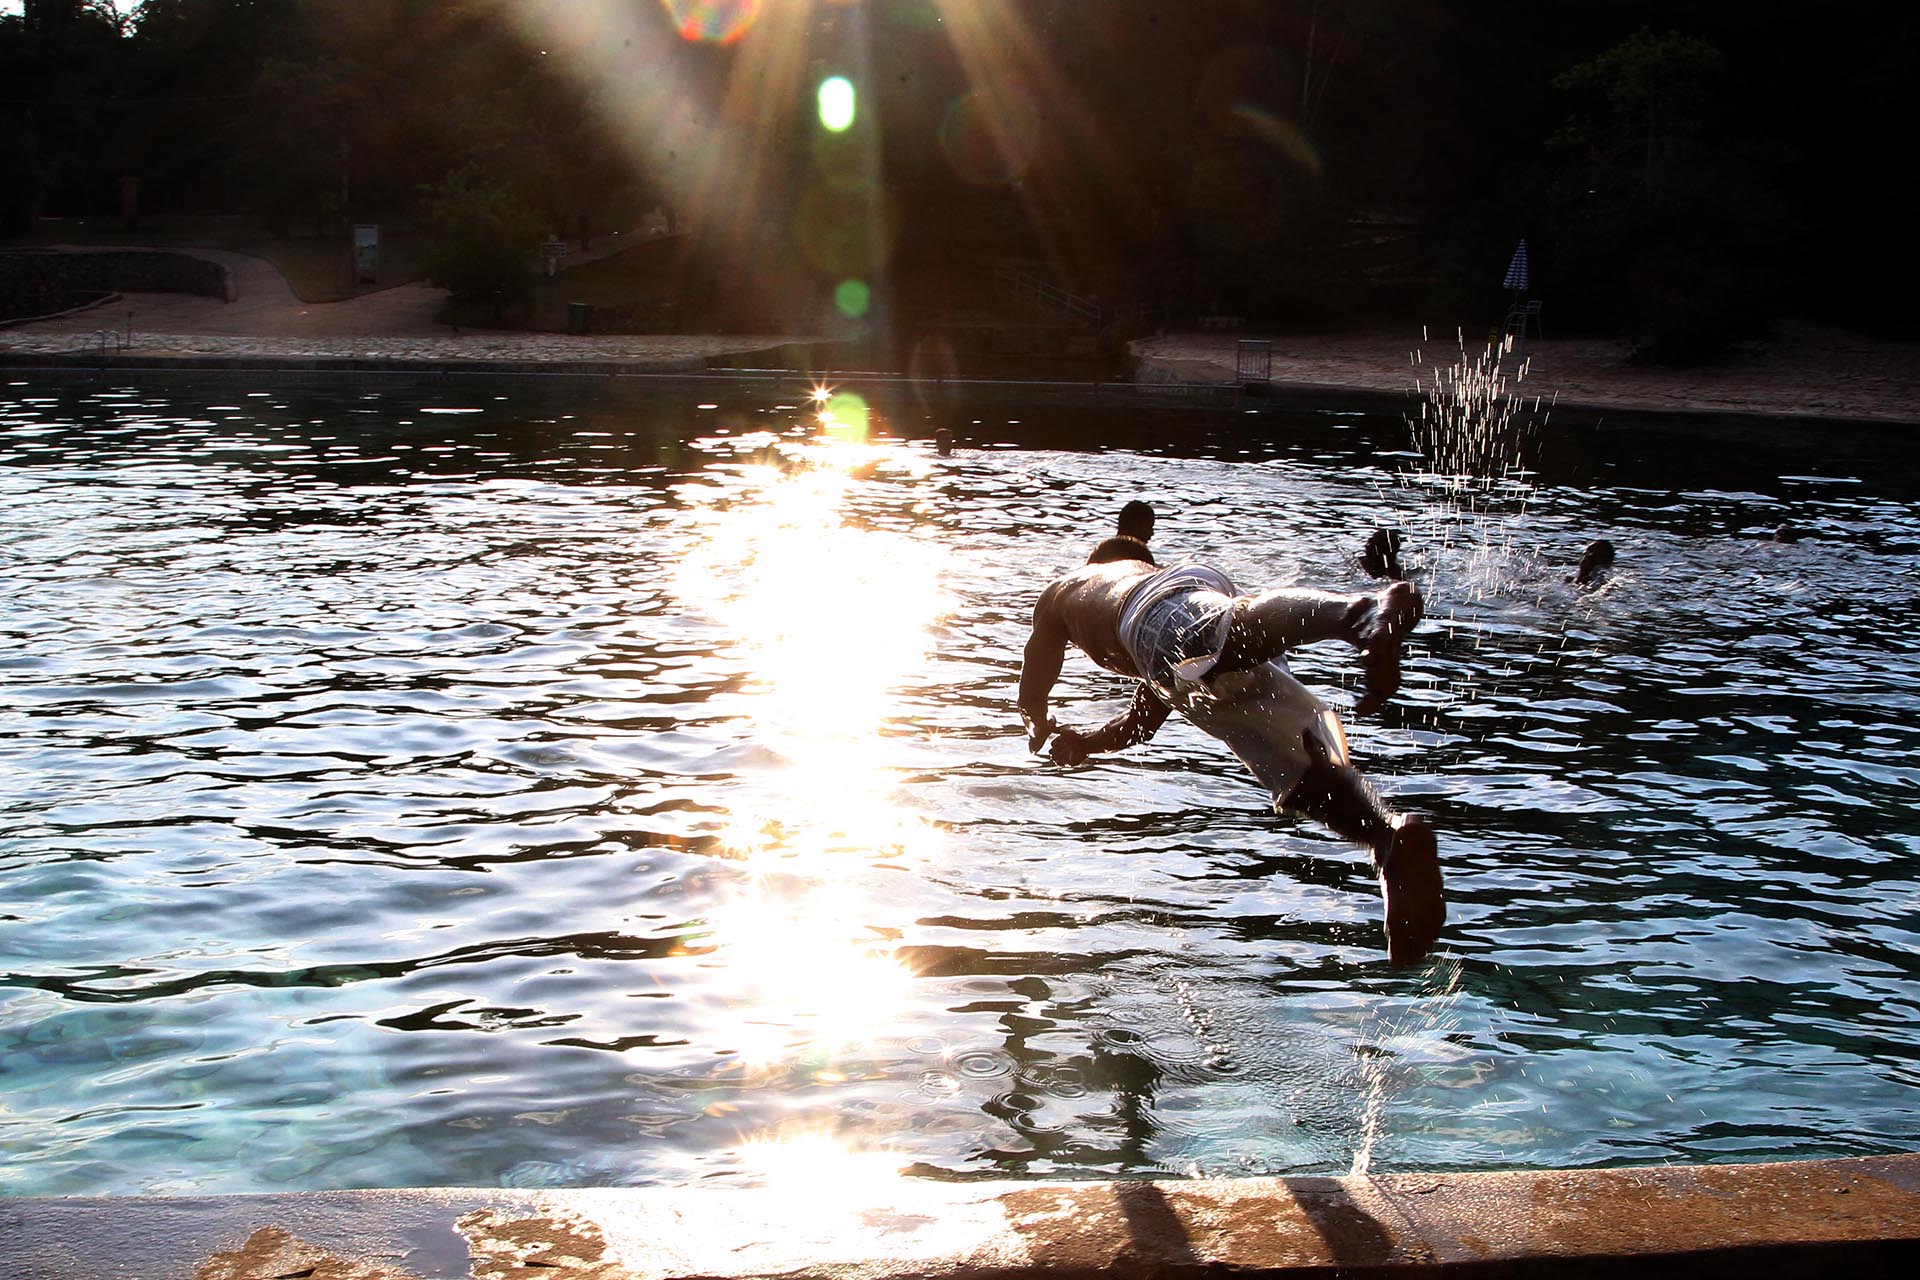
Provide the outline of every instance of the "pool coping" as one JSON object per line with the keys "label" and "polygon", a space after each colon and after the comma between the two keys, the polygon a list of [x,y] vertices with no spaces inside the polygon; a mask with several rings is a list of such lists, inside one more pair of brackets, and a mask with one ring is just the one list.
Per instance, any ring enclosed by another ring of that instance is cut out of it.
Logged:
{"label": "pool coping", "polygon": [[[761,358],[778,359],[796,345],[811,348],[834,344],[801,341],[721,355],[585,358],[340,356],[258,352],[244,354],[49,352],[0,349],[0,375],[51,375],[56,377],[277,375],[285,377],[433,379],[451,377],[569,380],[585,383],[784,383],[799,391],[815,383],[914,394],[936,409],[982,400],[1013,402],[1037,399],[1093,403],[1122,399],[1135,404],[1210,408],[1225,412],[1315,409],[1332,404],[1374,412],[1405,413],[1418,399],[1412,387],[1396,390],[1340,383],[1278,380],[1262,383],[1144,379],[1066,380],[1039,378],[927,378],[905,373],[834,368],[829,361],[807,368],[737,366],[719,361]],[[1748,406],[1704,405],[1682,409],[1619,403],[1605,399],[1561,397],[1550,412],[1564,421],[1596,426],[1791,428],[1816,421],[1822,428],[1881,432],[1909,431],[1920,419],[1756,409]]]}
{"label": "pool coping", "polygon": [[1831,1275],[1846,1269],[1851,1280],[1910,1275],[1920,1270],[1920,1153],[1768,1163],[1540,1171],[1157,1181],[1047,1182],[810,1179],[795,1187],[526,1190],[410,1189],[170,1198],[0,1198],[0,1253],[13,1280],[111,1276],[129,1280],[451,1280],[540,1276],[551,1280],[800,1276],[874,1280],[944,1277],[1091,1280],[1095,1277],[1444,1275],[1466,1277],[1596,1276]]}

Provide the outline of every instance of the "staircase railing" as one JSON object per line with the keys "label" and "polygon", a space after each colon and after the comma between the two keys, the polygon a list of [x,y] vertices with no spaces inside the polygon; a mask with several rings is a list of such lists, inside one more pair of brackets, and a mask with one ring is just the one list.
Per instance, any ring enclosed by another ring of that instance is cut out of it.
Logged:
{"label": "staircase railing", "polygon": [[1104,324],[1105,311],[1097,300],[1061,288],[1024,269],[1003,265],[995,269],[996,282],[1015,297],[1040,309],[1060,312],[1070,319],[1097,329]]}

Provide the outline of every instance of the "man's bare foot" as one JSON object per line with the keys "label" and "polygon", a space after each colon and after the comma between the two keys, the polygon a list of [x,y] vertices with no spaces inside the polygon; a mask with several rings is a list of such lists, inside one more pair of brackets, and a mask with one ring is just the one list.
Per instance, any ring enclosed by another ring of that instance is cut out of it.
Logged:
{"label": "man's bare foot", "polygon": [[1400,657],[1402,641],[1422,616],[1422,602],[1419,592],[1410,582],[1397,581],[1382,590],[1359,619],[1352,641],[1359,649],[1366,691],[1354,708],[1357,715],[1368,715],[1389,700],[1400,686]]}
{"label": "man's bare foot", "polygon": [[1399,819],[1379,876],[1385,907],[1385,923],[1390,965],[1402,968],[1418,963],[1432,947],[1445,923],[1446,913],[1434,829],[1425,817],[1410,814]]}
{"label": "man's bare foot", "polygon": [[1398,580],[1404,577],[1398,558],[1400,536],[1396,530],[1381,528],[1374,531],[1363,548],[1360,558],[1362,568],[1370,577],[1391,580]]}

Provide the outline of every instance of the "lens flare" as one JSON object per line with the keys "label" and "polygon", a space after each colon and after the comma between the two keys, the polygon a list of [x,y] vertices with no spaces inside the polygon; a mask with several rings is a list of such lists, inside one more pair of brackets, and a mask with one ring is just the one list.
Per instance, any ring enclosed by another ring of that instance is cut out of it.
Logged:
{"label": "lens flare", "polygon": [[824,128],[836,133],[844,131],[853,125],[856,115],[856,93],[853,83],[844,76],[832,76],[822,82],[817,93],[817,106],[819,118]]}
{"label": "lens flare", "polygon": [[834,304],[842,314],[850,318],[858,318],[865,315],[871,305],[871,290],[864,281],[849,278],[840,282],[834,290]]}
{"label": "lens flare", "polygon": [[1039,131],[1038,114],[1025,90],[1014,82],[1000,82],[988,89],[975,88],[953,100],[944,116],[937,136],[942,152],[956,176],[976,186],[1003,186],[1024,173],[1032,163]]}
{"label": "lens flare", "polygon": [[1290,121],[1257,104],[1242,102],[1231,107],[1228,114],[1256,137],[1283,153],[1308,174],[1318,177],[1322,166],[1321,157],[1313,142]]}
{"label": "lens flare", "polygon": [[793,237],[807,264],[827,279],[875,278],[891,255],[897,231],[897,212],[883,191],[873,196],[816,183],[804,193],[794,214]]}
{"label": "lens flare", "polygon": [[819,423],[832,438],[843,442],[864,444],[870,436],[870,410],[864,398],[852,392],[840,392],[834,394],[820,410]]}
{"label": "lens flare", "polygon": [[761,0],[662,0],[680,36],[687,41],[726,44],[736,41],[748,30],[760,15]]}

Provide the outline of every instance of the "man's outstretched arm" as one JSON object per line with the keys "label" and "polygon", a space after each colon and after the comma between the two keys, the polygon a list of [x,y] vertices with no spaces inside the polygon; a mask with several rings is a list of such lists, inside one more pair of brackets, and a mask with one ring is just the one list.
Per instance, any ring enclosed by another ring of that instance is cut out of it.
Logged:
{"label": "man's outstretched arm", "polygon": [[1067,640],[1065,628],[1053,609],[1051,592],[1045,592],[1036,606],[1032,632],[1025,647],[1017,704],[1028,732],[1030,750],[1038,752],[1056,727],[1049,715],[1049,695],[1062,670]]}
{"label": "man's outstretched arm", "polygon": [[1091,755],[1115,751],[1149,740],[1169,716],[1171,709],[1145,682],[1137,686],[1133,700],[1128,709],[1099,728],[1087,733],[1067,728],[1058,728],[1049,756],[1056,764],[1077,765]]}

